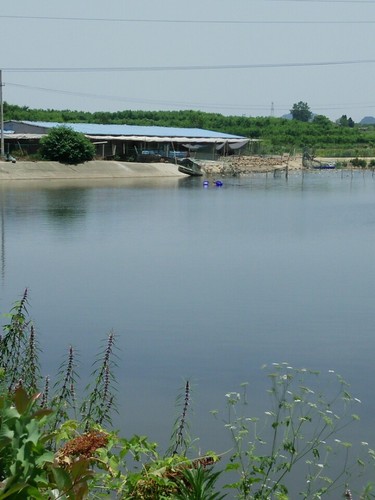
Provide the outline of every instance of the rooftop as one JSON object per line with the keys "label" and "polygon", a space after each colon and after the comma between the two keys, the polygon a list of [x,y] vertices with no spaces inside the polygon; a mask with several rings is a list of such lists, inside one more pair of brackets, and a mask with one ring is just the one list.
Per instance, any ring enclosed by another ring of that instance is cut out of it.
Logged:
{"label": "rooftop", "polygon": [[119,136],[163,136],[174,137],[212,139],[245,139],[245,137],[197,128],[184,128],[172,127],[150,126],[98,124],[82,123],[64,123],[35,121],[21,121],[17,123],[22,123],[40,128],[50,128],[64,125],[78,132],[88,135]]}

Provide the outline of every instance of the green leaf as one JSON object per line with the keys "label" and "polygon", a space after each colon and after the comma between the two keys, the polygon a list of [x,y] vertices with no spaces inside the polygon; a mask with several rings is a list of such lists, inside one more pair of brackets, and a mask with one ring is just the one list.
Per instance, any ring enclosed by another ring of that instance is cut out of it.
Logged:
{"label": "green leaf", "polygon": [[27,409],[30,402],[30,400],[25,390],[21,387],[20,387],[16,389],[14,399],[15,406],[17,410],[21,415],[25,413]]}
{"label": "green leaf", "polygon": [[46,451],[36,459],[35,463],[40,466],[45,464],[47,463],[51,463],[51,465],[54,461],[54,453],[51,451]]}
{"label": "green leaf", "polygon": [[31,420],[26,426],[26,428],[28,432],[27,442],[32,442],[36,446],[42,434],[35,420]]}
{"label": "green leaf", "polygon": [[226,465],[225,470],[227,471],[234,470],[238,470],[240,468],[240,464],[238,463],[230,463]]}
{"label": "green leaf", "polygon": [[10,440],[12,440],[14,436],[14,431],[10,429],[9,428],[7,425],[3,424],[1,428],[0,429],[0,449],[3,447],[8,445]]}
{"label": "green leaf", "polygon": [[3,493],[4,492],[0,492],[0,500],[6,499],[16,493],[18,493],[25,489],[27,486],[27,484],[23,483],[18,483],[14,485],[13,485],[10,489]]}
{"label": "green leaf", "polygon": [[51,470],[58,489],[62,491],[68,490],[72,488],[72,482],[70,476],[67,471],[61,468],[57,467],[52,467]]}

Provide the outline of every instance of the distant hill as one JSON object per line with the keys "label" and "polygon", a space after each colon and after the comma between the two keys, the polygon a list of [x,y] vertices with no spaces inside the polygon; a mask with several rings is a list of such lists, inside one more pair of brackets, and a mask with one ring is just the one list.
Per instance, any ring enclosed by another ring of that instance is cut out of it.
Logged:
{"label": "distant hill", "polygon": [[365,116],[360,122],[361,125],[374,125],[375,123],[375,117],[371,116]]}

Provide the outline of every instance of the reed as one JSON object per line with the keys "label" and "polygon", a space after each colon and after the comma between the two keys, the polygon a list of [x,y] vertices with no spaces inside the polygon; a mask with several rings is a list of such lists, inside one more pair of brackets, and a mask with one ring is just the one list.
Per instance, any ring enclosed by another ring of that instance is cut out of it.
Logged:
{"label": "reed", "polygon": [[93,365],[94,369],[91,374],[90,379],[95,381],[87,386],[88,395],[84,400],[81,407],[82,422],[86,431],[95,424],[103,425],[104,424],[111,424],[111,411],[118,411],[115,402],[115,391],[116,393],[114,370],[116,366],[116,356],[114,351],[115,347],[115,334],[111,330],[108,335],[105,347],[99,354]]}
{"label": "reed", "polygon": [[0,338],[0,371],[2,384],[6,391],[11,395],[17,387],[22,387],[28,394],[41,393],[39,403],[42,408],[50,407],[54,412],[54,418],[50,423],[52,431],[56,431],[60,424],[68,419],[77,419],[79,409],[82,417],[80,421],[86,431],[96,424],[111,424],[111,412],[116,409],[115,370],[116,366],[115,357],[115,335],[113,331],[109,333],[105,341],[105,347],[99,353],[93,364],[94,368],[89,382],[79,401],[77,397],[77,385],[80,378],[78,371],[77,353],[73,346],[69,346],[67,355],[61,364],[56,375],[51,391],[51,375],[42,376],[42,368],[40,364],[40,357],[41,349],[38,344],[37,334],[28,314],[28,289],[25,289],[21,299],[15,303],[7,317],[9,322],[3,326],[3,334]]}
{"label": "reed", "polygon": [[179,453],[182,455],[186,455],[187,450],[191,444],[191,439],[189,433],[188,410],[191,405],[191,385],[189,380],[187,380],[184,387],[184,391],[176,397],[176,407],[181,409],[180,413],[174,423],[170,441],[171,443],[167,451],[167,455],[175,455]]}

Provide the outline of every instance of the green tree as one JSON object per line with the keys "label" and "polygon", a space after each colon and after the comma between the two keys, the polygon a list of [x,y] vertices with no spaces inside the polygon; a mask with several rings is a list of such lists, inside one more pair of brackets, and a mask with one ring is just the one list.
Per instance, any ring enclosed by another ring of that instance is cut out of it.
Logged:
{"label": "green tree", "polygon": [[340,119],[337,122],[340,126],[345,127],[353,128],[355,125],[355,123],[351,117],[348,118],[347,115],[342,115]]}
{"label": "green tree", "polygon": [[70,128],[65,126],[59,126],[51,129],[49,133],[41,139],[40,144],[41,146],[40,151],[43,158],[47,160],[56,161],[65,164],[79,164],[93,159],[95,152],[95,148],[86,137],[82,134],[74,131]]}
{"label": "green tree", "polygon": [[312,116],[312,113],[307,103],[305,102],[300,101],[297,103],[295,103],[290,111],[294,120],[302,121],[303,122],[309,122]]}
{"label": "green tree", "polygon": [[313,119],[313,123],[316,125],[323,127],[328,128],[332,125],[332,123],[329,119],[329,118],[323,115],[315,115]]}
{"label": "green tree", "polygon": [[340,126],[347,127],[348,125],[348,120],[347,115],[342,115],[340,119],[339,118],[338,123]]}

